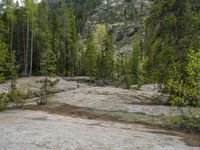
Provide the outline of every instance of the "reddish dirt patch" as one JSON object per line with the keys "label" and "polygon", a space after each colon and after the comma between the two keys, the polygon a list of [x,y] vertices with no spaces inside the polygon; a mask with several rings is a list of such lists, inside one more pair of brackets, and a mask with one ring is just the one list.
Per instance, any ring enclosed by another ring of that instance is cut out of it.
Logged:
{"label": "reddish dirt patch", "polygon": [[[27,105],[22,108],[34,111],[43,111],[52,114],[54,114],[66,116],[70,116],[76,118],[80,118],[94,120],[100,120],[107,121],[124,123],[131,124],[141,124],[150,129],[164,130],[163,132],[161,131],[148,131],[150,132],[158,134],[168,135],[181,137],[182,139],[187,145],[195,147],[200,147],[200,142],[199,144],[200,139],[200,135],[199,134],[193,135],[195,134],[191,134],[186,131],[182,129],[171,127],[169,126],[153,125],[149,123],[145,122],[138,121],[134,122],[127,121],[123,120],[119,117],[115,116],[103,115],[99,115],[92,113],[88,113],[94,110],[91,108],[86,108],[74,106],[66,104],[61,104],[59,107],[51,108],[43,106],[31,105]],[[84,111],[79,111],[82,110]]]}
{"label": "reddish dirt patch", "polygon": [[[28,105],[23,107],[23,109],[26,109],[36,111],[43,111],[52,114],[62,115],[65,116],[69,116],[77,118],[81,118],[93,120],[100,120],[109,121],[118,122],[131,123],[127,121],[124,121],[120,120],[120,117],[114,116],[107,116],[92,114],[88,112],[93,110],[90,108],[84,108],[70,105],[66,104],[63,104],[59,107],[53,108],[43,107],[45,106]],[[88,111],[80,111],[80,109],[84,109]]]}

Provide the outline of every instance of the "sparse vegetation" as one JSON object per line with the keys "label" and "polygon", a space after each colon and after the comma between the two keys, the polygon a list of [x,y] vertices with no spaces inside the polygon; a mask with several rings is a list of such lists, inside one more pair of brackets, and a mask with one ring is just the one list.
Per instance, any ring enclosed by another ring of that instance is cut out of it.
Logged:
{"label": "sparse vegetation", "polygon": [[8,98],[6,94],[4,93],[2,94],[0,94],[0,111],[6,109],[8,102]]}

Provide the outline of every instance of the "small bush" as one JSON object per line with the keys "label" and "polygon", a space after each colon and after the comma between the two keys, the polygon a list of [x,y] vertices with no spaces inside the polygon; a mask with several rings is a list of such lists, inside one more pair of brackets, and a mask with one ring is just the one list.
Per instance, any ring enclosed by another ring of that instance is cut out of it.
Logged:
{"label": "small bush", "polygon": [[125,80],[126,88],[129,89],[130,89],[132,82],[130,74],[126,74],[125,76]]}
{"label": "small bush", "polygon": [[181,127],[179,128],[185,129],[191,132],[200,132],[200,117],[194,116],[189,115],[191,116],[181,115],[179,116],[174,116],[170,118],[169,119],[170,122],[176,126]]}
{"label": "small bush", "polygon": [[4,93],[2,94],[0,94],[0,111],[6,109],[8,102],[8,98],[6,94]]}
{"label": "small bush", "polygon": [[24,101],[27,95],[28,94],[23,93],[23,92],[16,89],[14,90],[12,90],[12,91],[8,93],[9,102],[13,102],[16,108],[21,108],[25,102],[26,101]]}
{"label": "small bush", "polygon": [[40,102],[37,103],[40,105],[45,105],[47,103],[47,99],[50,95],[55,94],[55,86],[58,84],[59,80],[59,79],[54,80],[46,79],[48,80],[44,79],[39,81],[39,82],[43,84],[42,85],[40,89],[41,91],[41,95],[42,97]]}
{"label": "small bush", "polygon": [[3,83],[5,80],[5,76],[4,78],[3,74],[0,74],[0,83]]}

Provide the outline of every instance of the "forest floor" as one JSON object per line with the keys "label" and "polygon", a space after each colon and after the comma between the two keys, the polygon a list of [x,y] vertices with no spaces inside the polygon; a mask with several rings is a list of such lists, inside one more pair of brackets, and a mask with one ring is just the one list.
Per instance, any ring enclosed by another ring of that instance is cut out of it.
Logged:
{"label": "forest floor", "polygon": [[[22,110],[8,110],[0,113],[0,149],[31,149],[47,149],[92,150],[96,149],[109,150],[174,150],[200,150],[200,136],[188,133],[184,130],[178,128],[170,123],[170,119],[180,114],[177,108],[173,108],[165,105],[158,105],[151,97],[160,93],[152,90],[126,90],[109,86],[103,87],[96,87],[85,82],[81,82],[86,78],[59,78],[60,81],[55,89],[57,93],[53,96],[49,98],[49,103],[45,106],[37,106],[36,102],[38,98],[33,98],[26,100],[26,103]],[[24,91],[28,91],[38,95],[41,84],[38,82],[43,77],[30,77],[28,78],[20,78],[17,82],[18,88]],[[9,91],[9,82],[0,85],[0,93]]]}

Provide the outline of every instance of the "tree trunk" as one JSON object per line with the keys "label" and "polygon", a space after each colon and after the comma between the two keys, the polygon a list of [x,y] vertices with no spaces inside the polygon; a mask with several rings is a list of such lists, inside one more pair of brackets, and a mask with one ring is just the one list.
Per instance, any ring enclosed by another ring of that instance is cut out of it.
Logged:
{"label": "tree trunk", "polygon": [[11,54],[12,56],[13,46],[13,21],[11,21],[10,24],[10,33],[11,31],[10,44]]}
{"label": "tree trunk", "polygon": [[28,13],[27,26],[27,31],[26,42],[26,46],[25,59],[25,70],[24,71],[26,77],[28,74],[28,58],[29,44],[29,15]]}
{"label": "tree trunk", "polygon": [[31,40],[31,49],[30,53],[31,51],[30,63],[30,67],[29,76],[33,75],[32,74],[33,60],[33,47],[34,33],[34,29],[33,18],[32,20],[32,27]]}
{"label": "tree trunk", "polygon": [[48,80],[48,73],[47,68],[48,70],[47,66],[47,62],[46,61],[45,72],[45,100],[44,104],[48,103],[47,102],[47,95],[48,95],[47,90],[48,86],[47,88],[48,84],[47,86],[48,82],[47,84]]}

